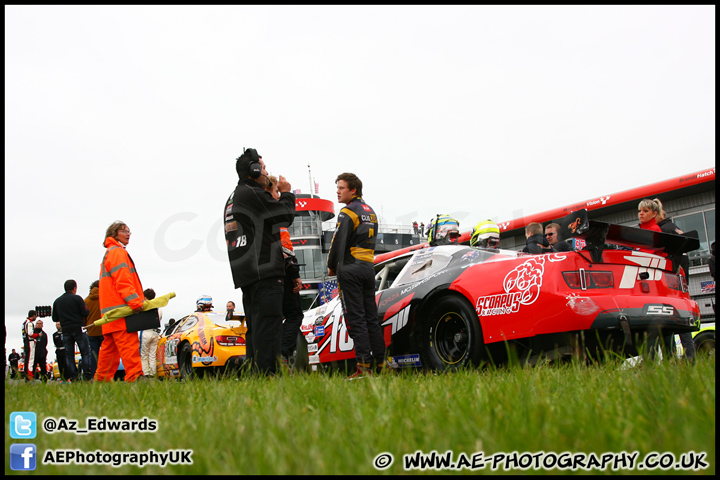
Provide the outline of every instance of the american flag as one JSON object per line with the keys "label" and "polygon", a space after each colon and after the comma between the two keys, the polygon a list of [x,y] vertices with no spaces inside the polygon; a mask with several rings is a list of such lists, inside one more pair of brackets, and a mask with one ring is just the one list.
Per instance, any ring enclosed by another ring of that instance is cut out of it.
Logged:
{"label": "american flag", "polygon": [[320,283],[320,303],[321,305],[329,302],[333,299],[338,295],[338,286],[337,279],[333,279],[335,280],[330,280]]}
{"label": "american flag", "polygon": [[315,192],[316,195],[319,194],[319,185],[316,181],[314,184]]}
{"label": "american flag", "polygon": [[705,294],[706,293],[715,293],[715,282],[714,280],[712,281],[707,281],[701,282],[701,293]]}
{"label": "american flag", "polygon": [[295,189],[294,191],[293,189],[293,194],[297,195],[300,194],[301,194],[301,189]]}

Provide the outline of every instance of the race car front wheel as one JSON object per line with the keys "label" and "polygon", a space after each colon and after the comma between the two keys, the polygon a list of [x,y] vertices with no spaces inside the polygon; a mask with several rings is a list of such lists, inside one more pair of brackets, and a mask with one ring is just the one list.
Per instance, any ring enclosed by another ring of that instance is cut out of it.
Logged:
{"label": "race car front wheel", "polygon": [[482,355],[483,344],[481,330],[477,315],[466,301],[457,297],[449,296],[441,299],[431,307],[429,313],[425,318],[421,331],[421,341],[422,345],[421,358],[422,364],[435,370],[455,370],[469,364],[477,365]]}

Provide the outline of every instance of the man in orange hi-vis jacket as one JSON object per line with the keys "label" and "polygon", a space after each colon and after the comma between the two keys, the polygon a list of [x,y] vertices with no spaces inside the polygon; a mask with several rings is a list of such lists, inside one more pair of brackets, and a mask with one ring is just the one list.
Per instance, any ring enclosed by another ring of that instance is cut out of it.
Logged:
{"label": "man in orange hi-vis jacket", "polygon": [[[104,244],[107,249],[101,265],[99,289],[100,314],[104,314],[119,307],[128,306],[136,313],[143,311],[144,295],[142,286],[133,262],[125,248],[129,241],[131,233],[128,226],[118,220],[108,227]],[[102,325],[103,343],[101,348],[94,381],[112,381],[121,359],[125,369],[125,382],[133,382],[143,374],[137,333],[128,333],[124,317]]]}
{"label": "man in orange hi-vis jacket", "polygon": [[[282,305],[283,315],[285,319],[282,326],[282,344],[281,353],[283,362],[287,364],[287,359],[291,356],[296,347],[299,329],[304,316],[299,292],[302,288],[302,281],[300,275],[300,267],[297,260],[288,227],[280,227],[280,233],[283,256],[285,260],[285,277],[283,301]],[[273,175],[269,175],[267,189],[277,201],[280,197],[277,178]]]}

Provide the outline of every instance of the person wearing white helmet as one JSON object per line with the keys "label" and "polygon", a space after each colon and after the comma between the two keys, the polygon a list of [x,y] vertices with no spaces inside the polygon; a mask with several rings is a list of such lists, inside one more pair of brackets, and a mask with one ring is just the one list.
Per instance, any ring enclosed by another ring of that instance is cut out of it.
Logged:
{"label": "person wearing white helmet", "polygon": [[500,239],[499,226],[490,220],[485,220],[478,223],[473,229],[470,241],[470,245],[476,247],[493,248],[497,249],[500,245]]}
{"label": "person wearing white helmet", "polygon": [[211,311],[213,307],[212,302],[212,297],[208,295],[203,295],[198,298],[196,302],[197,312],[204,312]]}
{"label": "person wearing white helmet", "polygon": [[447,215],[442,215],[438,214],[430,223],[428,229],[428,241],[431,246],[445,245],[452,244],[457,244],[460,235],[459,228],[459,221]]}

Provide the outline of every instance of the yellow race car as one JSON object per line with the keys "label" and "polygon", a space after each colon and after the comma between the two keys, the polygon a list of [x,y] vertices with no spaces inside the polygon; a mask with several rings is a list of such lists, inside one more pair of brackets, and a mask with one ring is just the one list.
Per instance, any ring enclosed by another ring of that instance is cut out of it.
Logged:
{"label": "yellow race car", "polygon": [[240,367],[244,361],[246,353],[245,336],[247,329],[244,316],[236,315],[227,320],[226,314],[209,311],[197,311],[181,319],[162,333],[158,341],[157,356],[157,374],[159,378],[169,378],[192,379],[210,371],[223,371],[227,369]]}

